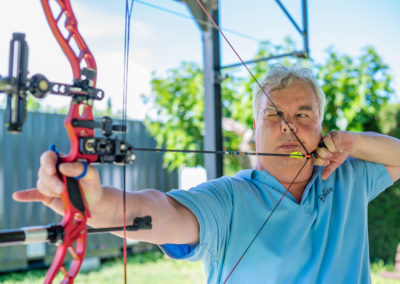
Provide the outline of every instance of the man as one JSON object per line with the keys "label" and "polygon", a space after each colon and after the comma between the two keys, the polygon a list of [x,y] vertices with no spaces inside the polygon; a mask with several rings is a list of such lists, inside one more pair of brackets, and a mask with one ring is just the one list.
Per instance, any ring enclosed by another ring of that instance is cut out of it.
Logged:
{"label": "man", "polygon": [[[130,238],[162,245],[162,249],[172,258],[204,261],[209,283],[274,283],[370,283],[367,217],[367,207],[369,202],[400,177],[400,140],[374,133],[331,132],[321,139],[327,147],[317,148],[322,136],[322,124],[325,96],[308,69],[278,67],[271,71],[262,86],[268,98],[261,89],[254,98],[254,123],[256,152],[273,153],[311,152],[316,149],[319,157],[304,165],[305,160],[288,157],[275,157],[259,156],[254,170],[241,171],[233,177],[224,177],[204,183],[188,191],[175,190],[166,194],[155,190],[145,190],[127,194],[127,221],[139,216],[151,215],[153,221],[153,229],[127,233]],[[118,226],[122,224],[122,204],[121,191],[110,187],[102,187],[96,170],[90,166],[87,174],[80,181],[92,214],[90,225],[96,227]],[[62,205],[58,197],[64,188],[56,173],[56,155],[49,151],[42,155],[37,188],[15,193],[14,198],[19,201],[40,201],[62,215]],[[84,168],[81,163],[60,164],[59,171],[68,176],[79,176]]]}

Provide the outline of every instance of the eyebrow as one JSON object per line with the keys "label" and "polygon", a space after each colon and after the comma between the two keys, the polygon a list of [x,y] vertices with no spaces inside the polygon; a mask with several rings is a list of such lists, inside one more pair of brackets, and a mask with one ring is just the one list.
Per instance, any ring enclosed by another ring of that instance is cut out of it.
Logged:
{"label": "eyebrow", "polygon": [[313,110],[312,106],[308,105],[302,105],[304,106],[300,106],[298,109],[298,110],[305,111],[312,111]]}
{"label": "eyebrow", "polygon": [[[311,111],[313,110],[312,106],[308,105],[303,105],[298,108],[299,111]],[[270,111],[276,111],[276,108],[272,106],[268,105],[269,106],[266,106],[263,112]],[[278,109],[279,111],[279,108]]]}

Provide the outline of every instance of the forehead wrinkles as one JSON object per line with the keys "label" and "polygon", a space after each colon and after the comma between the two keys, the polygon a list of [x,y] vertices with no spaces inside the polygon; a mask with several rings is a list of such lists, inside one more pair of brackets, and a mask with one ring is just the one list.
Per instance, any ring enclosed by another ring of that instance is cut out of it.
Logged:
{"label": "forehead wrinkles", "polygon": [[278,110],[283,112],[291,110],[298,111],[308,111],[318,113],[319,111],[318,102],[310,97],[310,99],[308,100],[298,100],[297,102],[293,102],[293,98],[287,98],[285,99],[289,101],[288,103],[279,101],[279,94],[276,98],[272,98],[273,100],[273,104],[268,98],[264,97],[261,104],[260,105],[260,111],[264,113],[268,111],[274,111]]}
{"label": "forehead wrinkles", "polygon": [[297,81],[285,88],[273,88],[267,91],[270,99],[264,95],[264,104],[272,106],[275,105],[279,108],[288,105],[295,105],[304,110],[305,106],[319,109],[319,103],[318,98],[312,87],[307,84],[306,82]]}
{"label": "forehead wrinkles", "polygon": [[[308,111],[315,112],[317,111],[312,105],[304,104],[303,105],[297,106],[295,110],[300,111]],[[276,111],[276,108],[271,104],[270,106],[269,104],[264,107],[263,112],[270,111]],[[278,110],[282,111],[286,108],[277,106]]]}

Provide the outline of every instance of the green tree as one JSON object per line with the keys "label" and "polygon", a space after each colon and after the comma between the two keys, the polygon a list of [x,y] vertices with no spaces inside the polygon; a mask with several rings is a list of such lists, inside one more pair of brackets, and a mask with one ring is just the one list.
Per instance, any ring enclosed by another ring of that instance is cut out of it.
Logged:
{"label": "green tree", "polygon": [[[152,94],[147,96],[143,95],[142,97],[145,103],[151,103],[154,107],[152,110],[152,114],[148,116],[145,122],[148,129],[151,134],[157,142],[158,146],[173,149],[189,149],[194,150],[203,148],[204,122],[203,123],[204,102],[203,75],[199,65],[192,63],[182,63],[180,67],[175,69],[169,70],[166,78],[156,78],[154,73],[151,83],[152,87]],[[203,156],[191,154],[185,155],[177,155],[174,153],[166,153],[164,156],[165,165],[171,170],[183,165],[190,166],[203,165]],[[151,115],[155,118],[150,119]]]}
{"label": "green tree", "polygon": [[317,64],[318,76],[327,99],[324,123],[324,128],[325,132],[335,130],[364,131],[362,130],[377,131],[381,131],[377,122],[379,113],[382,107],[387,103],[388,99],[394,91],[391,87],[391,77],[389,73],[389,66],[384,63],[373,47],[369,46],[363,50],[362,55],[357,58],[353,58],[348,55],[341,55],[332,48],[328,49],[328,57],[327,61],[321,64]]}
{"label": "green tree", "polygon": [[[385,191],[385,194],[381,194],[370,203],[368,215],[369,223],[370,253],[372,260],[381,259],[388,263],[393,263],[395,259],[395,253],[400,241],[400,181],[397,181],[394,185]],[[377,115],[379,128],[381,132],[395,137],[400,138],[400,104],[385,104]]]}

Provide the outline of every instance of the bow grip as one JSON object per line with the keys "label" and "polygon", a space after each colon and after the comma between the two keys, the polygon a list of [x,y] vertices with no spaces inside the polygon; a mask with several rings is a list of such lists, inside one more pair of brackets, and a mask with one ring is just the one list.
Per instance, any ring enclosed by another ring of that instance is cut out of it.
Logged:
{"label": "bow grip", "polygon": [[[84,194],[79,184],[78,179],[72,177],[68,177],[63,175],[59,172],[58,173],[59,177],[63,180],[64,186],[64,190],[61,196],[61,199],[65,209],[72,207],[76,209],[78,213],[87,218],[90,218],[90,213],[85,199]],[[69,159],[62,157],[54,144],[50,145],[50,150],[55,152],[58,158],[57,165],[57,172],[58,170],[58,164],[65,162],[71,162]]]}
{"label": "bow grip", "polygon": [[[61,244],[59,244],[53,261],[44,281],[45,284],[51,283],[61,269],[64,276],[62,283],[72,283],[77,274],[84,259],[87,241],[87,218],[90,218],[90,213],[88,209],[86,201],[78,180],[58,173],[64,184],[64,189],[61,196],[62,201],[65,209],[61,224],[64,229],[64,236]],[[67,253],[68,252],[72,258],[72,261],[68,271],[64,266],[64,260]],[[53,144],[50,149],[55,151],[58,157],[58,164],[66,161],[60,155]]]}

